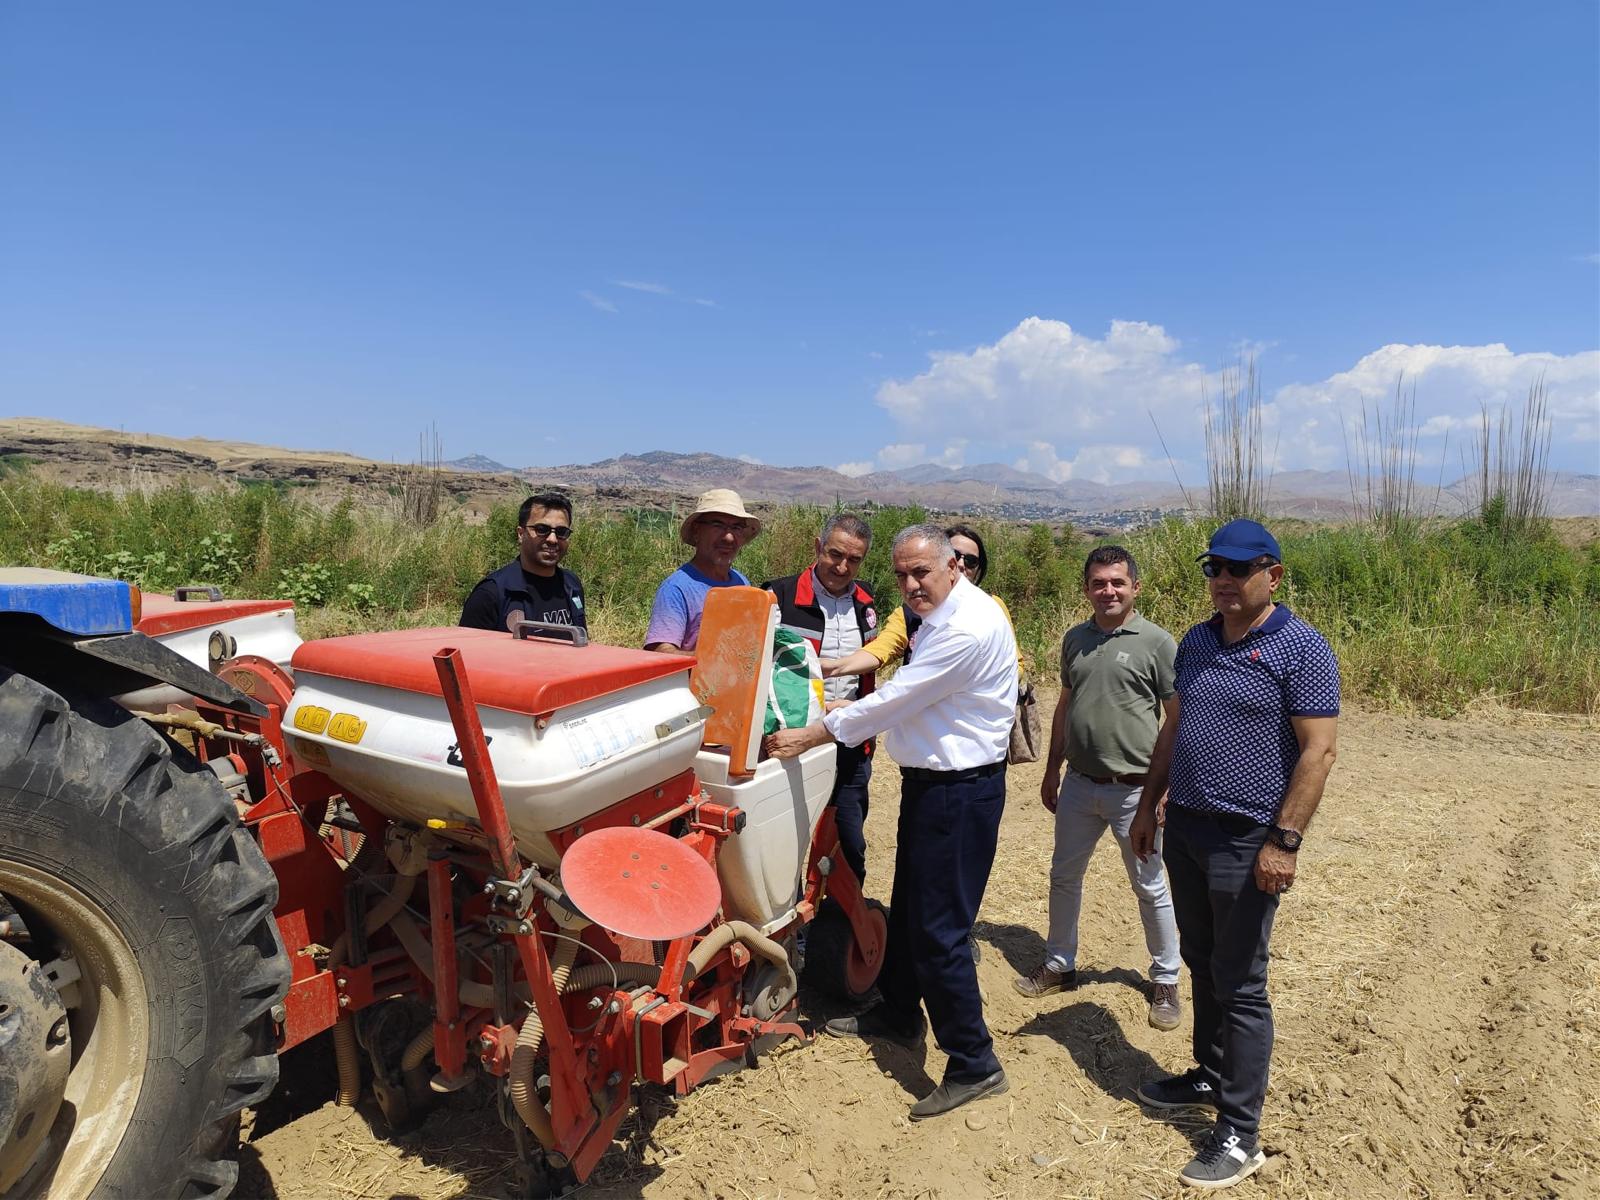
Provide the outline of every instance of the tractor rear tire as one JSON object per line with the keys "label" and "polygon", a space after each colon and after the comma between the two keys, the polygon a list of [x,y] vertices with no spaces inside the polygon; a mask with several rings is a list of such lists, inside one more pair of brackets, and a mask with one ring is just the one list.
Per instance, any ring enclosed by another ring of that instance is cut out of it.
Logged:
{"label": "tractor rear tire", "polygon": [[[807,929],[803,978],[806,985],[853,1004],[863,1003],[874,989],[881,962],[869,966],[862,957],[850,922],[844,911],[832,897],[826,897],[820,907],[816,916]],[[887,933],[887,909],[881,902],[871,898],[865,900],[869,919],[879,923],[882,932]]]}
{"label": "tractor rear tire", "polygon": [[0,666],[0,893],[20,913],[31,939],[30,954],[55,969],[68,1010],[73,1066],[49,1141],[9,1197],[223,1197],[233,1189],[239,1110],[266,1098],[277,1081],[275,1011],[287,990],[291,971],[272,913],[278,892],[276,879],[214,774],[141,721],[100,697],[65,695]]}

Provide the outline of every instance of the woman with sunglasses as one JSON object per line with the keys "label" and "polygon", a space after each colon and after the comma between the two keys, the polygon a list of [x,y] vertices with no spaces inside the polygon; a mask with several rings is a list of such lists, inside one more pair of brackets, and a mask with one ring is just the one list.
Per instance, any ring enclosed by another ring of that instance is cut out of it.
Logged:
{"label": "woman with sunglasses", "polygon": [[[870,674],[894,661],[909,661],[914,649],[915,637],[922,620],[902,604],[893,610],[876,638],[861,649],[842,659],[822,659],[823,676]],[[944,529],[956,554],[959,565],[970,582],[980,586],[987,572],[988,558],[981,536],[969,525],[959,522]],[[992,596],[1014,628],[1014,622],[1003,600],[998,596]],[[1018,648],[1019,678],[1025,662]]]}

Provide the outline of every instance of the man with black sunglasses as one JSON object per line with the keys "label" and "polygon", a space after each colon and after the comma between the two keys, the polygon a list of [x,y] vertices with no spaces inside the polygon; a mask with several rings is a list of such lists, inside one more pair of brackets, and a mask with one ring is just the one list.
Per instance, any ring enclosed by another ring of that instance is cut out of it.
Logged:
{"label": "man with black sunglasses", "polygon": [[560,493],[548,492],[527,497],[519,509],[516,535],[519,557],[480,581],[466,600],[459,622],[460,626],[508,631],[515,620],[521,619],[587,628],[582,584],[576,574],[560,566],[570,547],[572,512],[570,499]]}
{"label": "man with black sunglasses", "polygon": [[1160,797],[1167,792],[1162,856],[1167,870],[1183,960],[1190,970],[1193,993],[1193,1053],[1197,1066],[1180,1075],[1148,1082],[1136,1089],[1140,1101],[1159,1109],[1203,1108],[1217,1114],[1214,1129],[1179,1176],[1186,1185],[1223,1189],[1246,1178],[1264,1163],[1258,1133],[1275,1031],[1267,989],[1268,943],[1277,906],[1295,881],[1297,854],[1335,759],[1341,682],[1333,651],[1320,633],[1273,598],[1285,575],[1279,543],[1260,523],[1240,518],[1217,529],[1200,561],[1216,615],[1189,630],[1177,647],[1175,709],[1160,731],[1129,839],[1141,860],[1154,853]]}

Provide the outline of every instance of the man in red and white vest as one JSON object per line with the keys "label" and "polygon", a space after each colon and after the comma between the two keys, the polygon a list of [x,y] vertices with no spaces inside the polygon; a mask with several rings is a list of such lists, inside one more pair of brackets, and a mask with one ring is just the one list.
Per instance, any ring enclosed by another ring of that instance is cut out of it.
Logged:
{"label": "man in red and white vest", "polygon": [[[776,596],[782,624],[810,641],[821,658],[844,658],[876,636],[877,616],[871,592],[857,578],[871,543],[871,527],[858,516],[842,513],[830,517],[816,541],[816,562],[801,573],[767,582],[763,586]],[[873,744],[870,740],[857,747],[838,746],[836,778],[829,803],[834,807],[843,856],[859,881],[865,881],[865,830]],[[860,676],[839,676],[825,681],[825,705],[831,711],[873,691],[874,676],[868,674]]]}

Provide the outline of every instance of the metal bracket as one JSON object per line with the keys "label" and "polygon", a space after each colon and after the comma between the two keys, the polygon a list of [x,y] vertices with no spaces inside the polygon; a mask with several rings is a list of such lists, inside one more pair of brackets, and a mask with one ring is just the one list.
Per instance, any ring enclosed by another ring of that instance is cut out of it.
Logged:
{"label": "metal bracket", "polygon": [[485,924],[490,931],[497,934],[522,935],[532,935],[536,931],[533,922],[523,917],[498,914],[490,914],[485,917]]}
{"label": "metal bracket", "polygon": [[694,805],[690,814],[691,821],[696,827],[711,833],[724,835],[742,833],[748,818],[746,812],[738,806],[726,806],[702,800]]}
{"label": "metal bracket", "polygon": [[663,740],[675,733],[692,725],[703,721],[716,711],[712,706],[702,704],[693,709],[657,724],[654,728],[657,740]]}
{"label": "metal bracket", "polygon": [[493,904],[514,913],[518,918],[525,917],[532,905],[536,892],[543,891],[537,885],[543,881],[535,867],[529,865],[515,881],[492,877],[485,883],[483,891]]}

